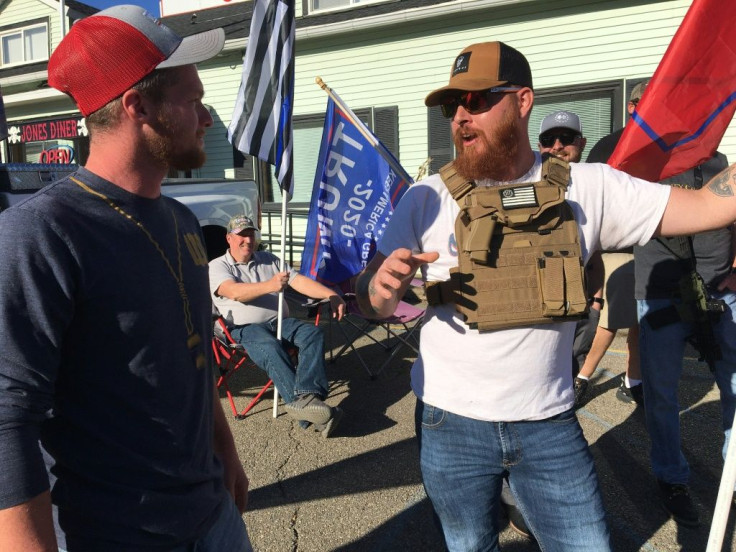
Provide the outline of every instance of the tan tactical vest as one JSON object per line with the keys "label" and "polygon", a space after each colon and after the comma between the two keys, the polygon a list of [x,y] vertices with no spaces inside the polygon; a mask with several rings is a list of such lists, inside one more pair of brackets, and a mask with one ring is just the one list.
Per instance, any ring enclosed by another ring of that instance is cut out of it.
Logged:
{"label": "tan tactical vest", "polygon": [[570,206],[564,199],[569,179],[569,165],[553,156],[543,161],[541,182],[487,187],[478,187],[457,174],[452,163],[442,167],[440,174],[450,193],[461,208],[455,224],[455,234],[458,250],[458,267],[450,269],[451,280],[427,283],[427,301],[431,305],[453,302],[471,328],[484,331],[578,319],[587,311],[583,264],[577,224]]}

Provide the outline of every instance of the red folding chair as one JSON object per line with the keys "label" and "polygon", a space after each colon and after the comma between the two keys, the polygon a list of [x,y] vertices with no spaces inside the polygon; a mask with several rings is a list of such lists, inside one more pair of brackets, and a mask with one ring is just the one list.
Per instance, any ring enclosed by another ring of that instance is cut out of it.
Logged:
{"label": "red folding chair", "polygon": [[249,357],[243,345],[235,341],[228,330],[225,320],[221,315],[216,315],[212,343],[215,361],[220,374],[216,386],[225,390],[235,418],[244,419],[249,411],[253,408],[274,382],[269,380],[243,410],[239,412],[235,404],[233,395],[227,382],[242,366],[258,368]]}

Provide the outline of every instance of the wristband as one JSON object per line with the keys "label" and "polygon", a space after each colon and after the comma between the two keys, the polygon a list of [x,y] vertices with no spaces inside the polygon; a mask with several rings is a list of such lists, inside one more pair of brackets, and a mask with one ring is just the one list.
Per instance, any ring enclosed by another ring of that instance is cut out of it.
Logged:
{"label": "wristband", "polygon": [[596,303],[603,307],[606,301],[602,298],[596,297],[591,297],[589,300],[589,304],[591,305],[594,303]]}

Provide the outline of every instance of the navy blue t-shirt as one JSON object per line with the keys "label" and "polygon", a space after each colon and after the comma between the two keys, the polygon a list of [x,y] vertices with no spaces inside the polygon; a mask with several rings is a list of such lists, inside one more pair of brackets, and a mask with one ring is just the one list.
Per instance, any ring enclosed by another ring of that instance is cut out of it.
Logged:
{"label": "navy blue t-shirt", "polygon": [[[83,169],[48,187],[0,215],[0,367],[0,509],[22,503],[49,488],[47,468],[55,479],[52,496],[63,533],[60,545],[95,550],[151,550],[171,548],[199,537],[214,523],[227,497],[222,480],[222,467],[213,452],[213,378],[208,349],[211,321],[207,260],[197,219],[185,206],[167,197],[148,199],[129,193]],[[45,467],[38,439],[54,461]],[[195,335],[201,340],[196,345],[189,338]]]}

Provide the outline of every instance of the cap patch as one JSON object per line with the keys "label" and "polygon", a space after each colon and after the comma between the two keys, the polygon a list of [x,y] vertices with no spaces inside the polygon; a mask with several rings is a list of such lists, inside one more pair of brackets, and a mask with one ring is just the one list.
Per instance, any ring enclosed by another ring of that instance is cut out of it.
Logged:
{"label": "cap patch", "polygon": [[452,76],[462,73],[468,72],[469,68],[469,60],[472,52],[468,52],[460,54],[456,59],[455,64],[453,69]]}
{"label": "cap patch", "polygon": [[512,188],[507,188],[500,191],[502,205],[505,209],[509,209],[529,207],[534,207],[538,206],[535,190],[533,185],[527,186]]}

